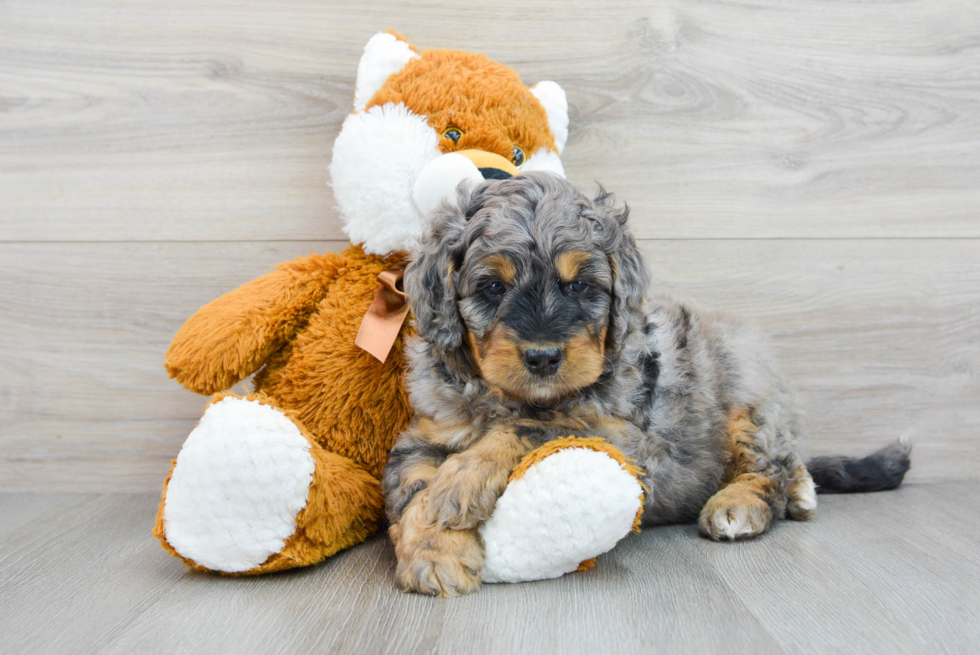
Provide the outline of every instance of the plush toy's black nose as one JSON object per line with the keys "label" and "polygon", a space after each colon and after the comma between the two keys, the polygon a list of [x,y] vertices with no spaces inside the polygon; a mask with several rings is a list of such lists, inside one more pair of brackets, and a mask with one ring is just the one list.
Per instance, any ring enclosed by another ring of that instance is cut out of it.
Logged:
{"label": "plush toy's black nose", "polygon": [[563,353],[561,349],[556,347],[544,349],[529,349],[524,351],[523,356],[523,360],[526,368],[532,373],[539,376],[548,376],[554,374],[560,366],[563,359]]}
{"label": "plush toy's black nose", "polygon": [[484,179],[508,179],[512,177],[511,173],[500,168],[488,167],[484,167],[478,169]]}

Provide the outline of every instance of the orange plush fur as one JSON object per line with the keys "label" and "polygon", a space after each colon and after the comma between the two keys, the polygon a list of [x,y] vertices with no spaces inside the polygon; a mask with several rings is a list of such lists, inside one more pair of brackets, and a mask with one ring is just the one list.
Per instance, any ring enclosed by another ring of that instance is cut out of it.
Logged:
{"label": "orange plush fur", "polygon": [[462,134],[457,144],[443,135],[439,145],[443,153],[455,150],[479,149],[498,154],[510,161],[515,143],[529,156],[543,146],[554,151],[554,140],[548,128],[548,118],[545,110],[513,70],[480,54],[438,49],[424,50],[401,71],[390,77],[368,104],[367,108],[391,102],[403,103],[416,114],[428,117],[429,124],[441,136],[450,128],[458,128]]}
{"label": "orange plush fur", "polygon": [[[376,292],[378,273],[404,265],[406,254],[368,255],[356,244],[339,254],[313,255],[287,263],[202,307],[179,331],[166,354],[166,368],[170,375],[192,392],[226,397],[221,393],[255,371],[254,390],[247,398],[283,410],[310,442],[316,469],[305,507],[296,518],[297,530],[280,552],[244,574],[255,574],[312,564],[373,534],[384,515],[379,479],[396,435],[409,423],[410,411],[402,377],[402,344],[412,321],[406,321],[384,365],[354,344],[360,323]],[[443,152],[477,148],[511,159],[515,143],[529,156],[540,147],[555,149],[544,108],[512,70],[480,55],[444,50],[426,50],[383,84],[367,106],[400,101],[416,114],[425,116],[440,136],[439,149]],[[166,539],[164,515],[168,476],[154,532],[168,551],[180,557]],[[463,133],[457,144],[442,134],[451,126]],[[185,558],[192,568],[205,568]]]}

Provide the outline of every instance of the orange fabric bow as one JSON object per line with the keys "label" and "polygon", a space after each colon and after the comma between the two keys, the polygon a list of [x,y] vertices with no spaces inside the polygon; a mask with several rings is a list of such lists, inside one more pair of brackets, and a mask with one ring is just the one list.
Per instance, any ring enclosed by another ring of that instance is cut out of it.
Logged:
{"label": "orange fabric bow", "polygon": [[362,321],[355,341],[356,345],[369,353],[384,364],[407,316],[409,309],[402,284],[405,269],[395,269],[382,272],[378,276],[379,286],[372,302]]}

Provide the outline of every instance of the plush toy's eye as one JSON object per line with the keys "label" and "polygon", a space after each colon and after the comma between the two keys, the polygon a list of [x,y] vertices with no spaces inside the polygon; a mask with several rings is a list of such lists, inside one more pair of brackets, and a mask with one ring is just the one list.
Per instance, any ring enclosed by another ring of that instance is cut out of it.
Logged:
{"label": "plush toy's eye", "polygon": [[443,132],[443,136],[452,140],[457,145],[462,135],[462,132],[457,128],[449,128]]}
{"label": "plush toy's eye", "polygon": [[487,284],[484,288],[486,294],[492,297],[500,297],[506,293],[506,286],[501,280],[493,280]]}
{"label": "plush toy's eye", "polygon": [[520,167],[525,161],[525,155],[522,149],[514,145],[512,152],[512,160],[515,166]]}
{"label": "plush toy's eye", "polygon": [[589,288],[589,284],[583,281],[575,280],[567,285],[566,288],[570,295],[580,295],[585,293]]}

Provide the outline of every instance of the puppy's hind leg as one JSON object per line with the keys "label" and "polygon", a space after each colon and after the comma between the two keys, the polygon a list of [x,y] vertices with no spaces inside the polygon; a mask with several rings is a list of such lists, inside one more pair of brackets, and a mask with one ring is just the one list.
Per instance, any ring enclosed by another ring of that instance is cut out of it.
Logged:
{"label": "puppy's hind leg", "polygon": [[787,516],[795,520],[808,520],[814,516],[817,505],[816,485],[806,467],[801,464],[793,470],[792,481],[787,490]]}
{"label": "puppy's hind leg", "polygon": [[715,540],[733,540],[757,536],[769,529],[773,520],[784,516],[786,505],[785,489],[770,474],[770,459],[761,436],[759,427],[754,424],[746,410],[733,410],[729,415],[726,429],[731,457],[725,471],[724,486],[710,498],[702,510],[699,519],[699,529],[703,535]]}

